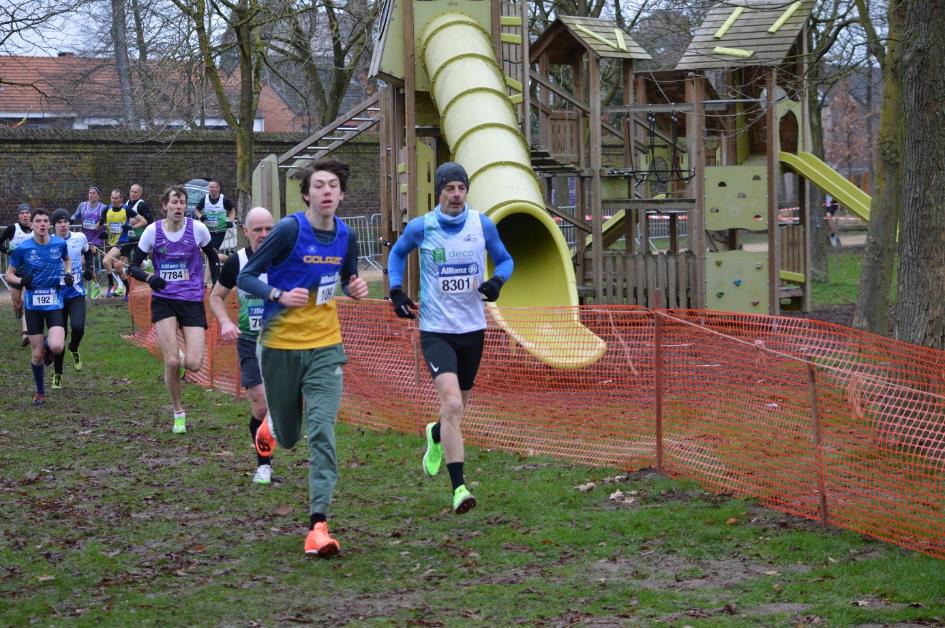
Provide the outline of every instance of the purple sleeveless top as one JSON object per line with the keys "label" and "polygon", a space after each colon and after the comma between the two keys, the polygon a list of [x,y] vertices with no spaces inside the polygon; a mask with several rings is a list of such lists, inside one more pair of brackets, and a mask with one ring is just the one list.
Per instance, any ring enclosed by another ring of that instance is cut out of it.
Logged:
{"label": "purple sleeveless top", "polygon": [[204,270],[200,247],[197,244],[194,232],[193,219],[187,217],[183,237],[177,242],[169,241],[163,228],[164,219],[157,221],[154,247],[152,251],[155,265],[155,272],[167,282],[165,289],[153,292],[154,296],[177,300],[202,302],[204,295]]}
{"label": "purple sleeveless top", "polygon": [[97,226],[101,218],[101,211],[106,207],[100,202],[93,206],[87,201],[81,203],[79,209],[82,230],[90,244],[101,248],[103,244],[101,229]]}

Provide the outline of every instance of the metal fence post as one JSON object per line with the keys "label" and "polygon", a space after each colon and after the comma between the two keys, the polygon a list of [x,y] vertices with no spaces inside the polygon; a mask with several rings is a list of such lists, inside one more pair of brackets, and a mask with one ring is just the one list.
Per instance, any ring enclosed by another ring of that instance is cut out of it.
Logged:
{"label": "metal fence post", "polygon": [[806,361],[808,380],[808,386],[811,409],[813,439],[819,499],[819,512],[821,525],[826,526],[828,522],[828,515],[824,471],[824,464],[821,446],[822,435],[821,430],[817,400],[816,379],[816,368],[814,364]]}
{"label": "metal fence post", "polygon": [[657,288],[654,292],[654,378],[655,394],[656,468],[658,473],[663,473],[663,398],[662,365],[663,360],[662,351],[662,322],[663,314],[659,311],[662,307],[662,290]]}

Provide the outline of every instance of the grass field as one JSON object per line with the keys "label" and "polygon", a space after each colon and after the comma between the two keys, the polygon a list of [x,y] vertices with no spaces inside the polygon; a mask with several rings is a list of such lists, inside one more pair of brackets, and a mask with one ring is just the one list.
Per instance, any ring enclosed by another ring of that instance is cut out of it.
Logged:
{"label": "grass field", "polygon": [[480,506],[462,517],[450,513],[447,477],[427,480],[420,473],[421,440],[411,435],[338,427],[340,476],[330,526],[343,548],[332,560],[305,559],[302,549],[306,520],[306,458],[302,449],[276,452],[274,485],[256,487],[250,480],[255,462],[248,436],[247,403],[189,385],[184,389],[190,431],[174,436],[158,360],[118,338],[130,326],[126,312],[118,301],[93,307],[83,350],[86,368],[78,374],[67,363],[65,389],[48,392],[46,407],[32,409],[28,356],[7,308],[0,317],[0,422],[3,513],[0,524],[0,625],[394,625],[665,625],[718,626],[937,623],[945,621],[945,566],[941,561],[758,507],[751,502],[707,494],[691,483],[664,478],[646,470],[631,474],[467,448],[467,475]]}

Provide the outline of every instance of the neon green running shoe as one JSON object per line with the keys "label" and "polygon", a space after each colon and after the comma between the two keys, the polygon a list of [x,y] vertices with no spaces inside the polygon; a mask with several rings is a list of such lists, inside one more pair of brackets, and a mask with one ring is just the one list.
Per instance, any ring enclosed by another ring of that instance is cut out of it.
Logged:
{"label": "neon green running shoe", "polygon": [[429,476],[435,476],[438,472],[442,462],[443,452],[442,443],[435,443],[432,434],[433,429],[436,424],[435,422],[427,423],[426,430],[427,447],[422,459],[422,463],[423,471]]}
{"label": "neon green running shoe", "polygon": [[465,485],[461,485],[455,489],[453,496],[453,509],[456,514],[464,514],[476,506],[476,499],[467,489]]}
{"label": "neon green running shoe", "polygon": [[52,382],[52,389],[57,389],[57,390],[62,388],[62,374],[54,374]]}
{"label": "neon green running shoe", "polygon": [[98,283],[94,280],[90,282],[89,290],[89,294],[90,298],[94,300],[101,298],[101,289]]}
{"label": "neon green running shoe", "polygon": [[81,371],[83,366],[79,352],[71,352],[74,363],[74,369],[77,371]]}
{"label": "neon green running shoe", "polygon": [[186,433],[186,415],[174,416],[174,424],[172,429],[172,433],[177,434],[181,434]]}

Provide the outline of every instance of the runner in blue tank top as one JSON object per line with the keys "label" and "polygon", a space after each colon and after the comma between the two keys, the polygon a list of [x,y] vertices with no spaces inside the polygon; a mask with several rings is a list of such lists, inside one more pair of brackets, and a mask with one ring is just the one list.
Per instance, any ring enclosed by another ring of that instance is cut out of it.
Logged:
{"label": "runner in blue tank top", "polygon": [[335,159],[320,160],[299,174],[301,194],[308,208],[281,220],[243,268],[237,279],[238,288],[265,301],[257,346],[257,352],[269,413],[256,433],[256,446],[259,456],[271,455],[277,441],[280,447],[291,448],[304,436],[309,447],[309,529],[303,546],[306,554],[324,557],[338,553],[341,544],[330,535],[326,518],[338,475],[334,428],[343,388],[343,365],[347,362],[337,315],[336,288],[339,281],[346,295],[358,299],[368,297],[367,283],[357,275],[358,250],[356,236],[335,214],[347,188],[348,165]]}
{"label": "runner in blue tank top", "polygon": [[[390,298],[398,317],[414,318],[415,303],[402,290],[403,271],[408,253],[420,248],[420,338],[425,361],[436,386],[440,401],[439,420],[426,425],[427,448],[422,460],[422,468],[429,477],[437,474],[444,458],[451,481],[453,510],[460,515],[475,506],[476,501],[464,484],[464,447],[460,426],[464,411],[468,405],[483,352],[486,323],[482,300],[496,301],[502,286],[512,275],[513,262],[491,219],[467,206],[468,175],[460,163],[446,162],[435,173],[435,191],[438,204],[431,213],[412,219],[390,252],[388,263]],[[492,259],[495,271],[491,279],[485,280],[486,251]]]}
{"label": "runner in blue tank top", "polygon": [[[73,285],[64,287],[62,292],[63,302],[63,319],[64,327],[68,326],[67,333],[70,339],[69,348],[73,358],[73,364],[76,371],[80,371],[83,366],[78,350],[84,334],[86,317],[86,293],[82,281],[76,281]],[[72,269],[77,273],[81,272],[84,280],[91,280],[93,259],[91,250],[84,233],[70,233],[70,215],[63,207],[53,211],[52,220],[56,235],[66,242]],[[52,389],[58,389],[62,387],[64,352],[54,355],[54,371]]]}
{"label": "runner in blue tank top", "polygon": [[[62,286],[71,287],[74,283],[66,241],[51,234],[49,216],[45,209],[37,208],[32,213],[33,237],[22,242],[11,254],[6,275],[8,284],[22,287],[27,328],[32,349],[31,364],[36,390],[33,399],[33,405],[42,405],[45,399],[44,380],[44,366],[52,363],[55,355],[63,352],[65,335],[62,308]],[[44,325],[48,332],[48,338],[43,338]]]}
{"label": "runner in blue tank top", "polygon": [[[184,186],[172,186],[165,190],[162,200],[166,218],[147,226],[141,236],[127,271],[134,278],[148,283],[152,290],[151,315],[164,357],[164,378],[172,403],[174,414],[173,433],[186,433],[186,415],[182,406],[181,385],[184,370],[199,371],[203,361],[207,323],[204,305],[204,269],[201,251],[207,256],[212,282],[216,281],[219,272],[217,251],[210,243],[210,233],[204,225],[185,216],[187,197]],[[154,273],[145,272],[140,266],[149,253],[153,255]],[[184,350],[178,348],[178,329],[182,332],[184,339]]]}

